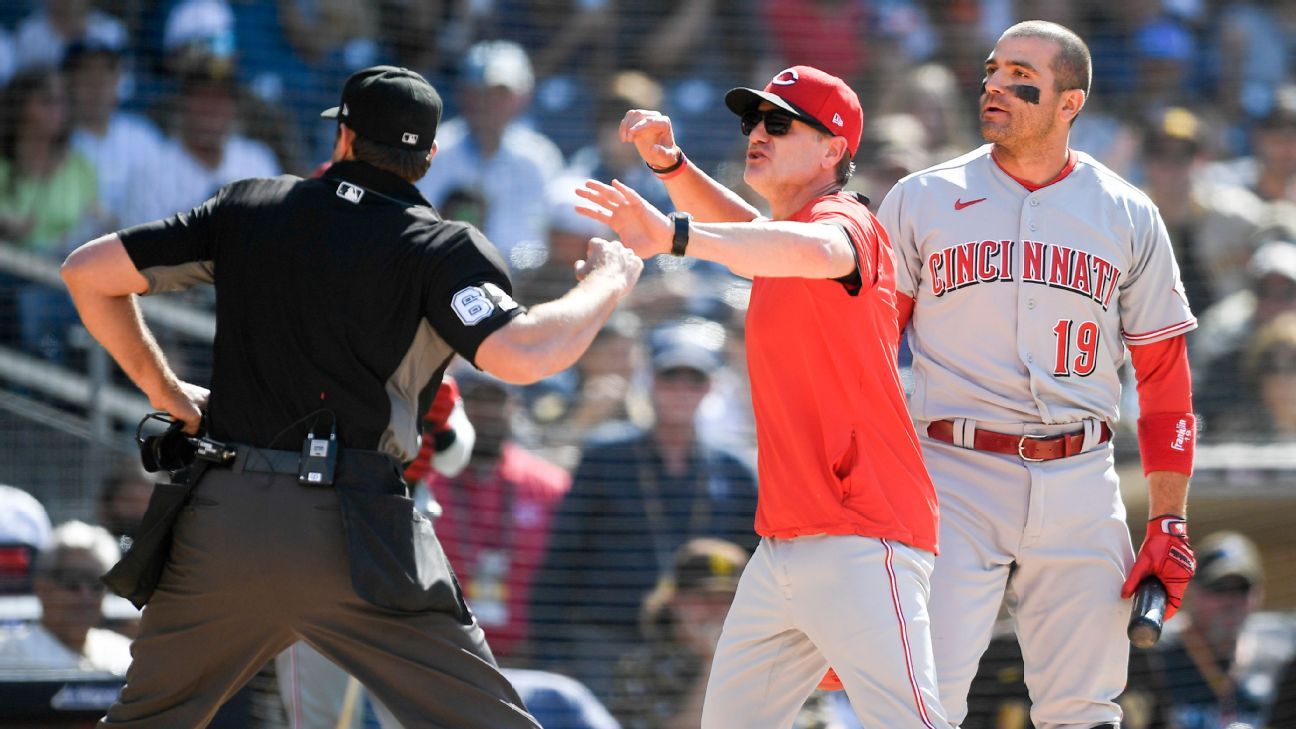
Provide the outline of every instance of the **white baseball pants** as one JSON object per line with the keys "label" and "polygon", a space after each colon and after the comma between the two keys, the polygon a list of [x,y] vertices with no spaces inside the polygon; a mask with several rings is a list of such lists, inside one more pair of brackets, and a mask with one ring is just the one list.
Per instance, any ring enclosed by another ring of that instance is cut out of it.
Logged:
{"label": "white baseball pants", "polygon": [[860,723],[868,729],[949,729],[937,694],[927,606],[933,554],[894,542],[856,536],[819,535],[789,539],[764,538],[743,573],[714,657],[703,710],[702,729],[783,729],[790,726],[797,712],[830,665],[838,672]]}

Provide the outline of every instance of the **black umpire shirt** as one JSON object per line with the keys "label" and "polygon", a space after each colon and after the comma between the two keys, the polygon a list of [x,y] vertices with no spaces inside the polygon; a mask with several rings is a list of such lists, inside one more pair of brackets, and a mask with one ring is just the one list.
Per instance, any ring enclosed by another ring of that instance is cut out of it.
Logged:
{"label": "black umpire shirt", "polygon": [[411,183],[366,163],[337,162],[320,178],[304,180],[293,176],[236,181],[193,210],[118,233],[131,260],[148,281],[148,294],[179,290],[204,281],[216,285],[216,332],[207,432],[215,439],[267,448],[298,449],[308,430],[325,433],[335,415],[341,447],[380,450],[406,463],[417,455],[420,416],[426,409],[454,352],[472,361],[482,340],[523,311],[511,298],[512,285],[497,249],[472,225],[442,220]]}

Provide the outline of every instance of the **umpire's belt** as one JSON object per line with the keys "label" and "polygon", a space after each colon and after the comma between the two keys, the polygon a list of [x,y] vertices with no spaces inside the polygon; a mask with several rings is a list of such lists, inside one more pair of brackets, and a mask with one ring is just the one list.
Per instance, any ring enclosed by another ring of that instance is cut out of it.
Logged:
{"label": "umpire's belt", "polygon": [[[235,460],[228,466],[235,472],[252,472],[297,475],[299,471],[301,453],[297,451],[267,449],[237,443]],[[382,452],[362,449],[342,448],[339,452],[334,479],[360,477],[382,471],[400,470],[394,458]]]}
{"label": "umpire's belt", "polygon": [[[930,422],[926,432],[931,438],[948,443],[985,451],[1020,457],[1023,461],[1034,462],[1047,461],[1077,455],[1085,450],[1086,435],[1085,431],[1047,436],[1027,434],[1015,435],[976,428],[970,445],[957,443],[955,435],[957,424],[949,419]],[[1105,422],[1100,424],[1096,445],[1108,442],[1112,437],[1112,431]]]}

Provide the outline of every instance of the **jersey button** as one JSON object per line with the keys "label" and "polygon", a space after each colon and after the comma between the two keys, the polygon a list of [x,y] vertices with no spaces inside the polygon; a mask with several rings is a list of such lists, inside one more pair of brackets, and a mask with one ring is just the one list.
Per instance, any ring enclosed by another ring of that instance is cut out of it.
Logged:
{"label": "jersey button", "polygon": [[1033,299],[1028,299],[1025,306],[1029,309],[1034,309],[1036,305],[1036,301]]}
{"label": "jersey button", "polygon": [[1039,226],[1035,223],[1030,223],[1028,228],[1032,231],[1037,231],[1038,227]]}
{"label": "jersey button", "polygon": [[1033,361],[1033,354],[1029,353],[1027,353],[1025,358],[1028,363],[1034,362]]}
{"label": "jersey button", "polygon": [[1037,207],[1041,204],[1040,203],[1038,199],[1031,199],[1029,204],[1033,207]]}

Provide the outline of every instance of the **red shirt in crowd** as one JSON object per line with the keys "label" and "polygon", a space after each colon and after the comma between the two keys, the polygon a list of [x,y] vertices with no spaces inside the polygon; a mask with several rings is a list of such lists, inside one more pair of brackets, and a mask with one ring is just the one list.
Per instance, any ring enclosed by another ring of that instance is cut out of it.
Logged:
{"label": "red shirt in crowd", "polygon": [[497,658],[513,657],[527,638],[530,622],[528,608],[534,578],[545,555],[554,511],[570,487],[570,476],[564,469],[506,441],[497,467],[487,474],[476,473],[471,466],[453,480],[432,472],[427,483],[443,512],[435,522],[436,533]]}

